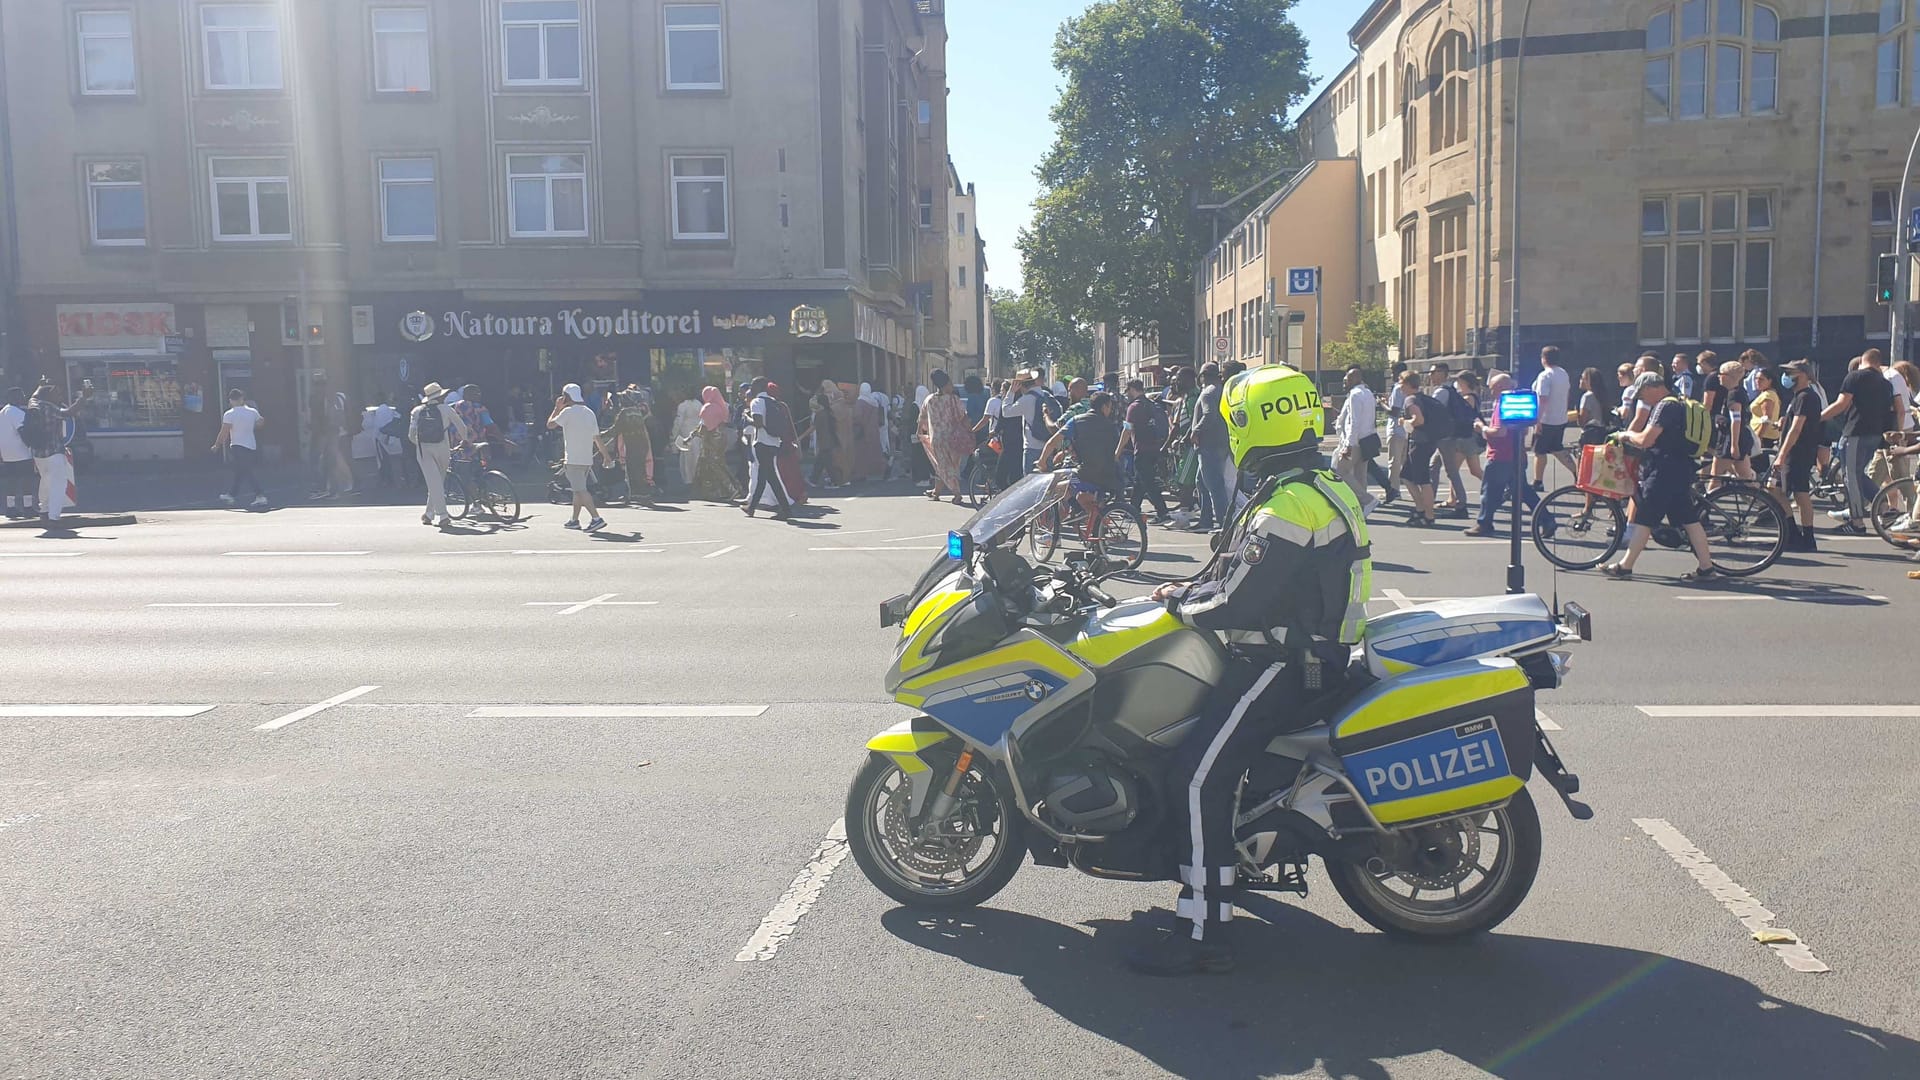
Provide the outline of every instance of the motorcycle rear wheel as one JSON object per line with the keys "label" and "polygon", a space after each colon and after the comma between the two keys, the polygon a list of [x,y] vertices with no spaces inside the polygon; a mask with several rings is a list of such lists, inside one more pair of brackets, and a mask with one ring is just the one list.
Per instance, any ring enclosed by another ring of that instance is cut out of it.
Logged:
{"label": "motorcycle rear wheel", "polygon": [[[850,853],[870,882],[886,895],[904,905],[921,909],[948,910],[971,908],[987,901],[1011,880],[1025,856],[1024,819],[1008,794],[1000,789],[990,772],[975,768],[962,788],[962,807],[993,799],[991,831],[971,837],[904,843],[906,776],[888,756],[873,752],[850,786],[844,817]],[[937,769],[931,799],[952,769],[952,761]],[[994,845],[986,858],[975,863],[974,858],[987,843]]]}
{"label": "motorcycle rear wheel", "polygon": [[[1490,931],[1511,915],[1526,898],[1538,869],[1542,848],[1539,816],[1528,792],[1524,788],[1500,809],[1416,828],[1415,867],[1395,867],[1379,857],[1363,863],[1328,862],[1327,875],[1344,902],[1367,923],[1389,935],[1409,941],[1437,942]],[[1489,835],[1499,844],[1489,866],[1480,866],[1480,850]],[[1471,889],[1465,888],[1477,869],[1481,873]],[[1435,896],[1435,900],[1421,900],[1423,894]]]}

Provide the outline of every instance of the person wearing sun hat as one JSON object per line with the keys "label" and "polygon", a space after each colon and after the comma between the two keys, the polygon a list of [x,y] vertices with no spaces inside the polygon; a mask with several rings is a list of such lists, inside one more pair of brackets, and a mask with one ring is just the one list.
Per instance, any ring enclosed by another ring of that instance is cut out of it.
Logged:
{"label": "person wearing sun hat", "polygon": [[458,411],[444,404],[449,391],[436,382],[431,382],[422,389],[422,402],[411,411],[407,438],[417,447],[418,458],[427,489],[427,502],[421,519],[424,524],[446,527],[452,523],[446,507],[445,476],[451,464],[451,454],[454,443],[470,436]]}

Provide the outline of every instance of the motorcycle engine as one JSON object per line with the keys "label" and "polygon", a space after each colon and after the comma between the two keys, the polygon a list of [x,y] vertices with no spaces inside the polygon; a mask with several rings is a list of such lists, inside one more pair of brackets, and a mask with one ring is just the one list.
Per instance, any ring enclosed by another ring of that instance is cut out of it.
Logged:
{"label": "motorcycle engine", "polygon": [[1058,763],[1040,786],[1042,815],[1050,825],[1063,832],[1091,835],[1111,835],[1123,830],[1134,821],[1140,810],[1140,798],[1137,780],[1100,754],[1089,754]]}

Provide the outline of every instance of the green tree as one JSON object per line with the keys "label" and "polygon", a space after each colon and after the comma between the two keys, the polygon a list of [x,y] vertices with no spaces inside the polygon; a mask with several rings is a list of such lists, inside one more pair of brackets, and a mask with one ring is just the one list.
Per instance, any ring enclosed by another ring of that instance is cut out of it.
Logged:
{"label": "green tree", "polygon": [[[1285,117],[1308,89],[1305,39],[1288,16],[1295,0],[1098,0],[1057,34],[1053,59],[1066,84],[1052,112],[1057,139],[1037,171],[1042,190],[1033,222],[1018,238],[1027,281],[1036,296],[1085,326],[1106,321],[1138,334],[1157,322],[1162,342],[1185,342],[1192,336],[1192,270],[1215,241],[1215,219],[1194,208],[1238,193],[1298,161],[1297,141]],[[1224,214],[1252,210],[1256,196]]]}
{"label": "green tree", "polygon": [[1356,303],[1346,339],[1325,345],[1326,367],[1331,370],[1343,370],[1350,367],[1358,367],[1371,376],[1384,376],[1388,370],[1389,349],[1400,341],[1400,327],[1386,307]]}
{"label": "green tree", "polygon": [[1093,368],[1094,339],[1090,328],[1067,317],[1031,291],[1023,294],[1000,288],[988,291],[994,323],[995,350],[994,370],[1002,374],[1025,368],[1042,369],[1051,366],[1058,377],[1065,378],[1090,374]]}

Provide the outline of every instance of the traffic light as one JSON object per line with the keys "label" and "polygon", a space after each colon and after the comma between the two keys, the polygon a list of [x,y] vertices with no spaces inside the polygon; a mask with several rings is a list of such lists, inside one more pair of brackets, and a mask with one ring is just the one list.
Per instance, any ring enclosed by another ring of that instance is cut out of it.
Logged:
{"label": "traffic light", "polygon": [[281,311],[282,329],[283,344],[296,344],[300,343],[301,307],[299,297],[290,297],[283,298]]}
{"label": "traffic light", "polygon": [[1898,268],[1897,255],[1885,252],[1878,257],[1877,266],[1877,303],[1889,306],[1895,298]]}
{"label": "traffic light", "polygon": [[308,345],[323,345],[322,325],[315,323],[305,326],[305,340]]}

